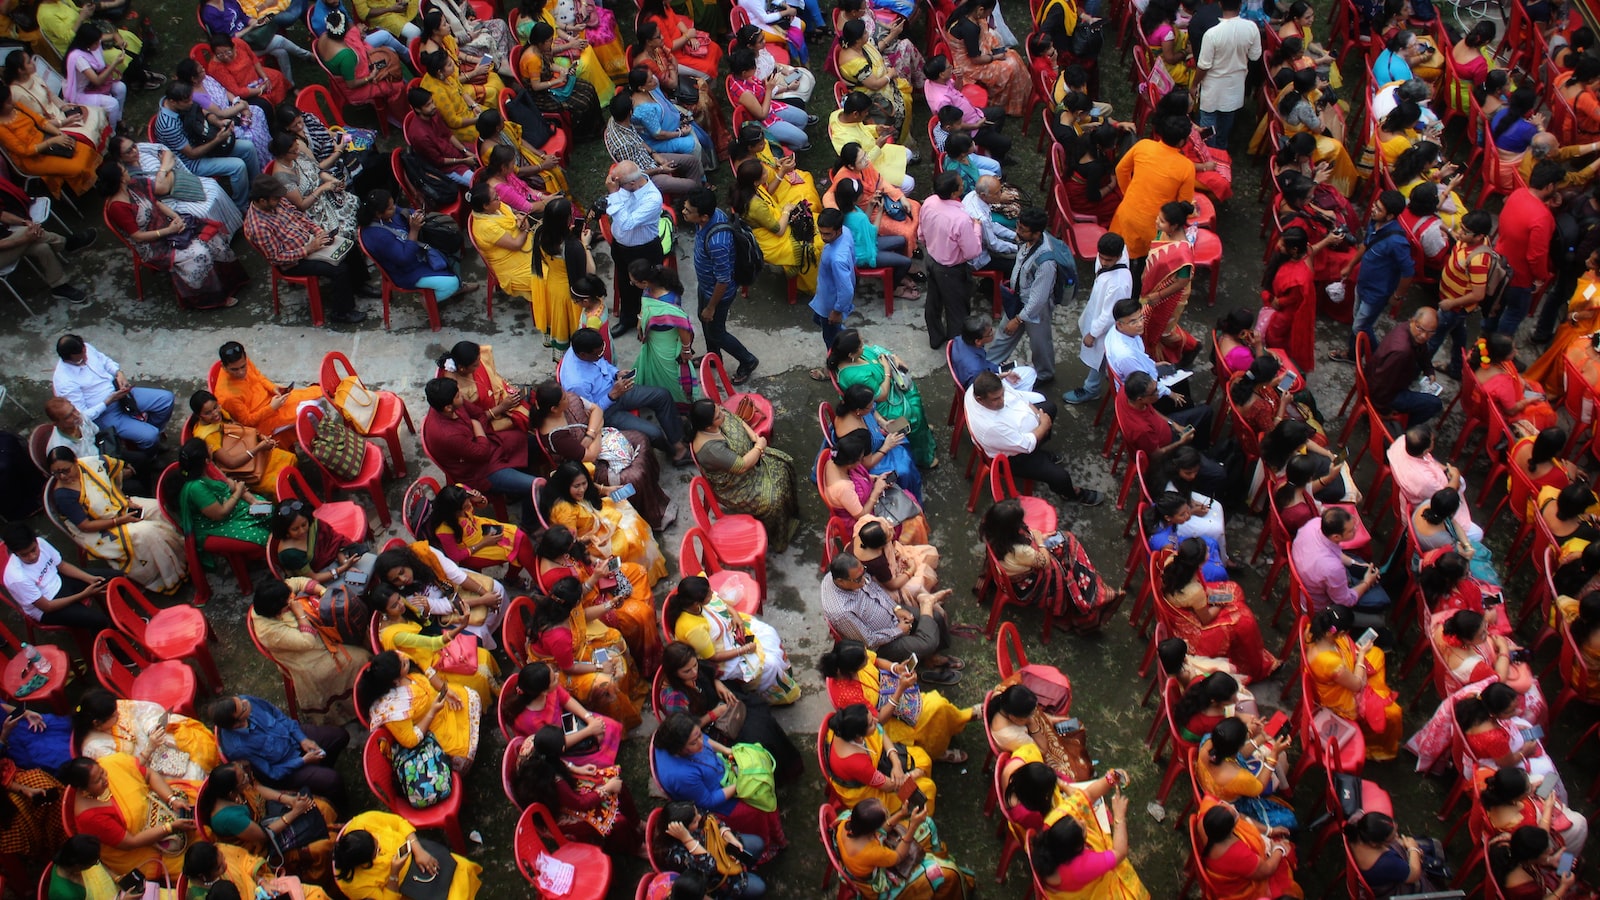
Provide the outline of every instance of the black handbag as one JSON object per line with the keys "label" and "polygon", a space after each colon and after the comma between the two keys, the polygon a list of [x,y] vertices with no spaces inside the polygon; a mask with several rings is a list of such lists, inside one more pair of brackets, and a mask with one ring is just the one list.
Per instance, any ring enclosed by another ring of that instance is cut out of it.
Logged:
{"label": "black handbag", "polygon": [[1104,42],[1102,22],[1086,23],[1080,20],[1078,26],[1072,35],[1070,51],[1074,57],[1083,58],[1097,57],[1101,52]]}
{"label": "black handbag", "polygon": [[456,861],[449,848],[434,841],[418,838],[418,844],[437,860],[439,869],[432,875],[424,874],[413,859],[399,887],[399,893],[410,900],[446,900],[450,890],[457,865]]}
{"label": "black handbag", "polygon": [[[268,816],[259,826],[266,832],[270,846],[269,861],[275,868],[283,866],[283,861],[291,851],[305,848],[315,842],[328,839],[329,833],[326,821],[317,809],[290,819],[283,818],[290,808],[281,802],[268,800],[266,804]],[[286,826],[280,831],[276,831],[270,826],[282,821]]]}

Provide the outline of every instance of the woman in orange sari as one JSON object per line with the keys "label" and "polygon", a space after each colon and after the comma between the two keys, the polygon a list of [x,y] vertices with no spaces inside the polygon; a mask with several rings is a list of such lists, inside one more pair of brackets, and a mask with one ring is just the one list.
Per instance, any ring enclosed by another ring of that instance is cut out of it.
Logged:
{"label": "woman in orange sari", "polygon": [[989,21],[996,0],[967,0],[953,12],[946,27],[951,66],[959,78],[982,85],[988,92],[990,102],[1004,108],[1007,116],[1020,118],[1027,113],[1027,104],[1032,94],[1032,81],[1027,65],[1016,51],[1005,49],[1000,38],[990,26]]}
{"label": "woman in orange sari", "polygon": [[861,183],[857,206],[870,215],[870,203],[880,190],[885,199],[900,202],[905,210],[905,217],[899,220],[885,213],[877,222],[880,236],[899,236],[907,239],[908,254],[917,247],[920,203],[908,197],[900,188],[885,181],[872,164],[868,155],[858,143],[850,142],[843,146],[830,172],[830,186],[822,198],[823,208],[838,208],[833,188],[845,178]]}
{"label": "woman in orange sari", "polygon": [[[664,0],[640,0],[639,13],[641,20],[655,25],[673,61],[681,74],[710,79],[717,79],[723,50],[707,33],[696,29],[692,18],[678,12]],[[636,56],[633,65],[643,64]],[[657,72],[657,77],[662,78],[662,73]]]}
{"label": "woman in orange sari", "polygon": [[1212,900],[1256,900],[1263,897],[1280,898],[1285,897],[1300,898],[1305,895],[1295,880],[1295,852],[1287,828],[1267,828],[1240,814],[1229,804],[1208,795],[1202,801],[1198,812],[1204,843],[1197,850],[1213,893],[1208,893]]}
{"label": "woman in orange sari", "polygon": [[1263,281],[1263,304],[1272,311],[1262,332],[1262,346],[1285,350],[1300,372],[1312,372],[1315,362],[1316,288],[1312,264],[1313,254],[1335,239],[1329,235],[1312,245],[1304,228],[1290,225],[1280,233],[1274,257],[1268,262]]}
{"label": "woman in orange sari", "polygon": [[605,558],[594,554],[565,526],[557,524],[548,529],[541,535],[536,548],[536,578],[539,588],[547,592],[562,578],[572,577],[581,585],[583,605],[588,610],[601,610],[597,623],[621,633],[634,658],[642,664],[645,672],[652,672],[658,667],[661,650],[659,624],[649,585],[643,569],[635,563],[622,562],[615,571],[608,570]]}
{"label": "woman in orange sari", "polygon": [[1545,394],[1542,386],[1516,370],[1514,342],[1510,336],[1502,333],[1491,333],[1477,342],[1474,360],[1481,391],[1481,397],[1468,396],[1463,399],[1470,412],[1481,405],[1485,398],[1497,405],[1516,436],[1528,435],[1557,425],[1559,421]]}
{"label": "woman in orange sari", "polygon": [[21,174],[40,177],[52,195],[58,197],[64,184],[76,195],[85,194],[96,184],[97,171],[102,159],[92,143],[69,135],[45,121],[30,109],[18,106],[10,92],[0,95],[0,144],[10,161]]}
{"label": "woman in orange sari", "polygon": [[1553,401],[1559,401],[1566,391],[1564,362],[1569,347],[1600,329],[1600,250],[1595,250],[1585,259],[1586,271],[1581,275],[1573,293],[1568,301],[1566,317],[1557,329],[1551,342],[1542,355],[1524,371],[1523,376],[1545,385],[1547,396]]}
{"label": "woman in orange sari", "polygon": [[[1304,640],[1305,665],[1309,671],[1316,707],[1325,708],[1339,718],[1358,726],[1365,740],[1365,758],[1382,762],[1396,758],[1403,733],[1403,711],[1397,701],[1398,695],[1386,685],[1386,657],[1378,647],[1359,645],[1350,633],[1354,626],[1351,612],[1347,608],[1334,605],[1316,614],[1308,625]],[[1382,727],[1375,727],[1381,714]]]}
{"label": "woman in orange sari", "polygon": [[1156,235],[1150,246],[1140,284],[1142,293],[1140,300],[1145,308],[1144,340],[1147,351],[1156,362],[1178,363],[1193,352],[1199,341],[1182,328],[1181,321],[1191,290],[1193,270],[1193,249],[1186,237],[1187,220],[1194,212],[1194,205],[1180,200],[1163,204],[1156,217]]}
{"label": "woman in orange sari", "polygon": [[607,613],[604,606],[585,606],[582,601],[583,584],[569,575],[551,582],[547,596],[536,598],[535,610],[526,622],[526,659],[521,662],[544,662],[560,675],[561,684],[586,708],[622,723],[625,733],[641,723],[639,701],[645,689],[639,671],[620,633],[599,620]]}

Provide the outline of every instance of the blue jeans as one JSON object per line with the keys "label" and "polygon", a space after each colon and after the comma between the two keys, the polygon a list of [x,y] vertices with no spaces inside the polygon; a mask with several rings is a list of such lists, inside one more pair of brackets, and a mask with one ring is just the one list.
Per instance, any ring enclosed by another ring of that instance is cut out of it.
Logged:
{"label": "blue jeans", "polygon": [[1351,328],[1349,351],[1353,360],[1355,353],[1356,334],[1366,333],[1372,348],[1376,348],[1380,341],[1372,328],[1383,312],[1387,303],[1388,297],[1381,297],[1370,303],[1357,291],[1355,310]]}
{"label": "blue jeans", "polygon": [[[744,884],[739,896],[745,900],[750,900],[761,897],[766,893],[767,887],[763,879],[755,872],[747,870],[744,876]],[[737,837],[739,842],[750,856],[758,859],[765,850],[765,841],[755,834],[738,833]]]}
{"label": "blue jeans", "polygon": [[818,0],[806,0],[801,7],[801,16],[809,28],[825,28],[825,23]]}
{"label": "blue jeans", "polygon": [[1428,422],[1443,412],[1443,403],[1440,398],[1430,393],[1407,390],[1402,390],[1390,401],[1389,408],[1405,417],[1406,429]]}
{"label": "blue jeans", "polygon": [[442,302],[453,296],[460,289],[460,280],[456,275],[431,275],[418,279],[417,288],[430,289],[435,292],[437,301]]}
{"label": "blue jeans", "polygon": [[813,312],[813,321],[821,327],[825,348],[831,349],[835,339],[844,328],[843,322],[837,323],[832,323],[827,319]]}
{"label": "blue jeans", "polygon": [[770,138],[792,149],[799,149],[810,146],[810,139],[804,130],[809,120],[808,114],[799,107],[789,106],[789,107],[775,111],[780,120],[764,127]]}
{"label": "blue jeans", "polygon": [[1223,111],[1208,111],[1201,110],[1199,117],[1199,123],[1201,127],[1208,127],[1213,129],[1213,136],[1206,141],[1208,146],[1221,150],[1228,150],[1228,141],[1233,125],[1237,110]]}
{"label": "blue jeans", "polygon": [[1437,353],[1448,335],[1451,342],[1451,355],[1447,367],[1453,371],[1461,366],[1461,356],[1468,343],[1466,324],[1472,314],[1454,310],[1440,310],[1438,312],[1438,327],[1434,335],[1428,342],[1427,349],[1430,357]]}
{"label": "blue jeans", "polygon": [[[604,415],[605,424],[621,430],[636,430],[646,435],[653,445],[669,453],[682,441],[682,423],[671,394],[661,388],[637,384],[611,402]],[[653,422],[635,414],[634,409],[648,409],[656,416]]]}
{"label": "blue jeans", "polygon": [[248,207],[250,184],[254,176],[250,173],[254,163],[253,145],[247,140],[240,140],[235,144],[250,147],[250,162],[236,155],[217,157],[207,157],[195,160],[190,160],[192,172],[203,177],[226,178],[230,197],[238,208],[242,211]]}
{"label": "blue jeans", "polygon": [[1483,334],[1502,333],[1508,336],[1514,337],[1518,328],[1527,315],[1532,297],[1532,287],[1507,286],[1503,292],[1500,306],[1492,316],[1487,316],[1483,323]]}
{"label": "blue jeans", "polygon": [[1098,397],[1102,390],[1105,380],[1103,372],[1104,366],[1102,361],[1101,367],[1092,368],[1084,380],[1081,390],[1088,395]]}
{"label": "blue jeans", "polygon": [[131,396],[145,418],[141,420],[130,416],[118,405],[109,405],[95,421],[102,428],[110,427],[116,429],[120,440],[142,449],[149,449],[155,446],[163,429],[171,417],[175,396],[169,391],[150,388],[134,387]]}
{"label": "blue jeans", "polygon": [[390,33],[382,29],[373,29],[364,33],[364,41],[371,47],[383,47],[395,51],[403,60],[408,59],[408,50],[405,44],[401,42]]}
{"label": "blue jeans", "polygon": [[905,278],[912,264],[912,259],[905,254],[907,243],[904,236],[880,234],[877,240],[877,266],[894,269],[893,277],[896,284]]}
{"label": "blue jeans", "polygon": [[520,523],[525,527],[538,522],[532,491],[535,480],[534,476],[518,469],[507,467],[492,472],[486,477],[490,490],[520,504]]}

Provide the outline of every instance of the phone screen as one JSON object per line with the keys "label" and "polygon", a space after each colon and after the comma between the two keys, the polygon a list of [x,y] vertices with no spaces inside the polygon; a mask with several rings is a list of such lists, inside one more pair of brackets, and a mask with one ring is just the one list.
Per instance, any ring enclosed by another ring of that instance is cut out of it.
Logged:
{"label": "phone screen", "polygon": [[1523,729],[1521,733],[1525,741],[1531,742],[1541,740],[1544,735],[1542,727],[1536,725]]}
{"label": "phone screen", "polygon": [[918,655],[912,652],[905,664],[908,671],[916,671],[918,664]]}
{"label": "phone screen", "polygon": [[1575,855],[1570,852],[1563,852],[1560,857],[1558,866],[1556,871],[1558,876],[1563,878],[1572,871],[1575,861]]}
{"label": "phone screen", "polygon": [[1360,636],[1357,640],[1357,644],[1364,648],[1370,647],[1375,643],[1377,636],[1376,630],[1368,627]]}
{"label": "phone screen", "polygon": [[1296,381],[1294,373],[1285,373],[1279,383],[1277,388],[1281,392],[1288,391]]}

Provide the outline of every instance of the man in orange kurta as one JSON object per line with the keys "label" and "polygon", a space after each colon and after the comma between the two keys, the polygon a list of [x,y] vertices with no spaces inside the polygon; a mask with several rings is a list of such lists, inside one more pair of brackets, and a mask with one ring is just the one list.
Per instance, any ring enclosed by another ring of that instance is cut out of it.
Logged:
{"label": "man in orange kurta", "polygon": [[1141,261],[1148,253],[1156,232],[1156,218],[1162,205],[1175,201],[1193,202],[1196,180],[1195,166],[1180,149],[1187,140],[1191,125],[1187,117],[1175,116],[1158,120],[1155,130],[1158,137],[1139,141],[1123,157],[1116,167],[1116,175],[1123,197],[1108,230],[1124,238],[1130,260]]}
{"label": "man in orange kurta", "polygon": [[296,412],[300,403],[320,399],[324,395],[318,384],[294,390],[281,387],[264,377],[254,365],[239,342],[229,341],[218,350],[222,365],[214,392],[222,409],[240,424],[254,427],[262,436],[273,436],[281,429],[287,429],[277,436],[287,445],[293,445]]}

